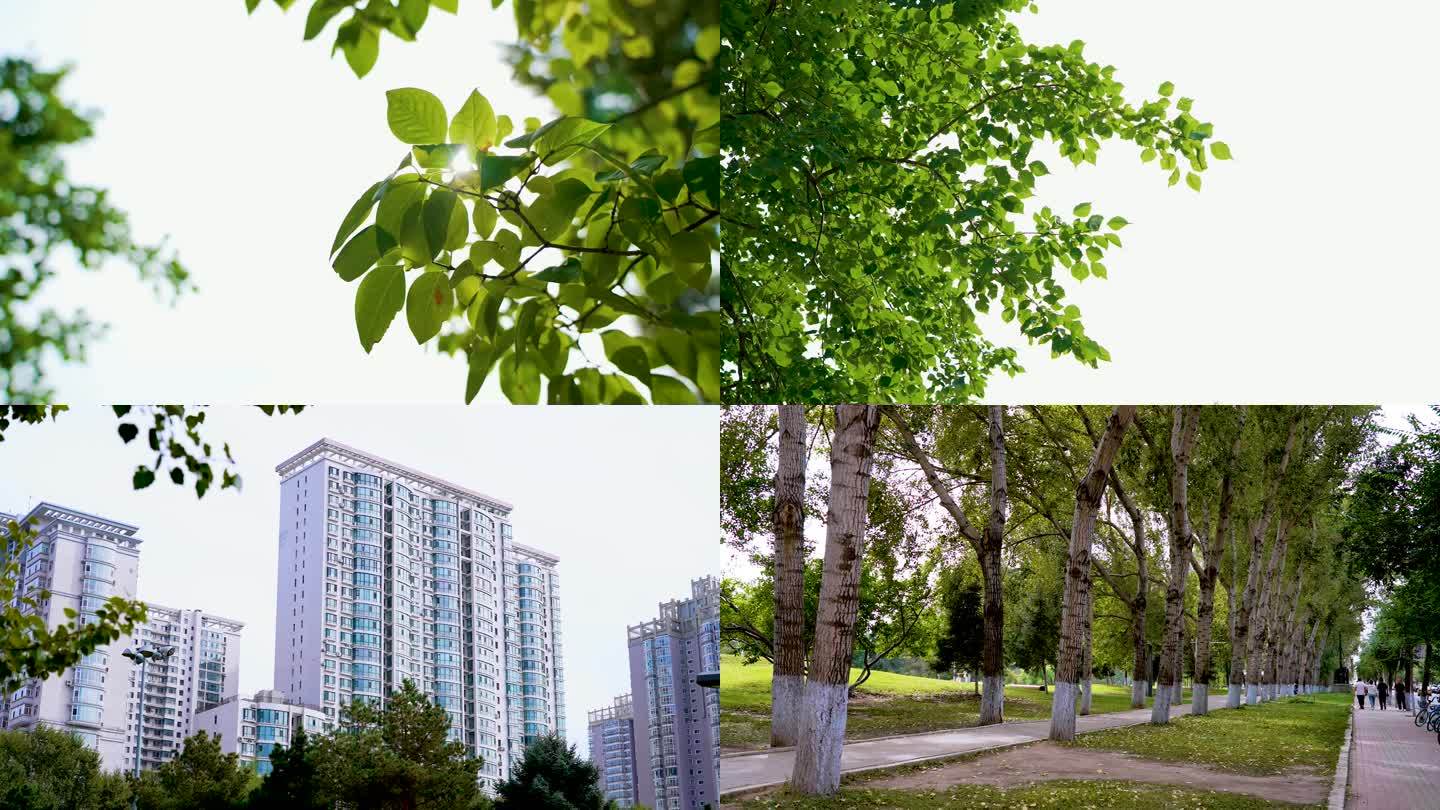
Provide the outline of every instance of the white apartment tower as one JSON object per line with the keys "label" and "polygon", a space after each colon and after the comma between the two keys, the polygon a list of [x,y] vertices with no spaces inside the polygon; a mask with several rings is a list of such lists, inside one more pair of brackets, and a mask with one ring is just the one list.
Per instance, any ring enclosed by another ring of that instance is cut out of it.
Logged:
{"label": "white apartment tower", "polygon": [[126,742],[126,770],[132,770],[138,752],[142,769],[154,768],[180,754],[184,738],[194,733],[195,714],[217,705],[226,697],[237,693],[239,682],[240,633],[244,623],[200,611],[175,609],[147,602],[147,620],[130,641],[129,646],[135,649],[175,648],[169,659],[147,663],[143,690],[136,687],[141,668],[134,665],[129,690],[129,729]]}
{"label": "white apartment tower", "polygon": [[[48,628],[69,623],[66,608],[75,611],[77,622],[95,621],[95,611],[111,596],[135,599],[140,539],[134,526],[43,501],[23,516],[0,515],[0,560],[18,552],[20,556],[21,583],[19,593],[32,595],[48,588],[51,596],[39,605]],[[132,663],[121,655],[129,639],[121,639],[96,649],[72,668],[42,680],[32,678],[7,695],[0,695],[0,727],[26,730],[42,724],[71,732],[100,754],[104,769],[118,769],[126,763],[127,717]],[[2,527],[12,519],[29,526],[37,535],[27,546],[15,547]]]}
{"label": "white apartment tower", "polygon": [[318,707],[306,706],[291,700],[284,693],[274,690],[261,690],[251,697],[230,695],[217,704],[199,711],[194,717],[194,731],[219,735],[221,752],[237,754],[242,764],[263,776],[274,771],[270,758],[276,746],[288,747],[293,744],[295,734],[303,729],[311,739],[327,732],[334,726]]}
{"label": "white apartment tower", "polygon": [[324,438],[276,466],[281,479],[276,646],[274,684],[299,703],[320,707],[328,719],[339,719],[342,706],[357,700],[381,701],[407,678],[449,712],[450,736],[484,759],[482,779],[487,785],[507,777],[529,739],[548,733],[565,734],[557,557],[513,542],[509,503]]}

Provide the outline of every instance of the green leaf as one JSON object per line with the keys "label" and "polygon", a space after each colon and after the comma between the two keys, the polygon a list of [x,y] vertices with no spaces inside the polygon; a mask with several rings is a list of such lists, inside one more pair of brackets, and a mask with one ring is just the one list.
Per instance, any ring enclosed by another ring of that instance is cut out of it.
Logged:
{"label": "green leaf", "polygon": [[311,8],[307,16],[303,39],[307,41],[315,38],[332,18],[350,5],[346,0],[319,0]]}
{"label": "green leaf", "polygon": [[775,98],[782,94],[783,88],[779,83],[773,80],[770,80],[761,85],[762,89],[772,98]]}
{"label": "green leaf", "polygon": [[1073,210],[1073,214],[1078,218],[1084,218],[1090,216],[1091,204],[1087,202],[1076,205]]}
{"label": "green leaf", "polygon": [[367,354],[387,331],[388,327],[405,302],[405,285],[403,268],[397,265],[377,267],[363,278],[357,290],[355,302],[355,317],[360,341]]}
{"label": "green leaf", "polygon": [[572,256],[559,265],[548,268],[536,274],[532,278],[537,281],[561,283],[561,284],[577,282],[581,279],[581,264],[579,260]]}
{"label": "green leaf", "polygon": [[358,78],[363,78],[373,67],[378,58],[379,39],[378,32],[371,27],[362,25],[355,34],[353,40],[342,46],[347,63]]}
{"label": "green leaf", "polygon": [[1192,190],[1199,191],[1201,190],[1202,181],[1200,176],[1193,172],[1187,172],[1185,179],[1186,183]]}
{"label": "green leaf", "polygon": [[500,387],[512,404],[535,404],[539,402],[540,386],[539,371],[532,362],[518,360],[514,352],[506,355],[500,364]]}
{"label": "green leaf", "polygon": [[414,208],[420,205],[427,191],[427,186],[417,181],[417,175],[404,175],[384,187],[376,212],[375,225],[398,241],[401,234],[406,215]]}
{"label": "green leaf", "polygon": [[496,211],[489,201],[477,198],[474,202],[473,221],[476,235],[483,239],[488,239],[494,231],[498,216]]}
{"label": "green leaf", "polygon": [[444,142],[446,135],[446,116],[443,104],[437,97],[427,91],[415,88],[401,88],[387,91],[387,120],[392,133],[401,141],[408,144],[434,144]]}
{"label": "green leaf", "polygon": [[154,482],[155,476],[152,470],[143,466],[137,466],[132,478],[133,489],[137,490],[144,489]]}
{"label": "green leaf", "polygon": [[695,53],[703,61],[708,62],[712,61],[719,51],[721,46],[721,33],[719,25],[711,25],[704,28],[696,35],[695,46]]}
{"label": "green leaf", "polygon": [[131,441],[138,435],[138,426],[128,423],[123,423],[118,426],[118,432],[123,441],[128,444]]}
{"label": "green leaf", "polygon": [[485,191],[502,185],[532,164],[536,159],[535,155],[513,156],[482,155],[479,164],[480,191]]}
{"label": "green leaf", "polygon": [[453,294],[447,277],[444,273],[427,269],[427,272],[420,273],[411,285],[406,303],[406,312],[408,324],[418,343],[425,343],[436,335],[453,311]]}
{"label": "green leaf", "polygon": [[384,183],[377,181],[358,198],[343,220],[333,241],[331,251],[332,256],[344,242],[366,218],[375,206],[377,197],[376,193]]}
{"label": "green leaf", "polygon": [[491,147],[496,141],[496,119],[493,109],[487,99],[477,91],[473,90],[451,121],[450,126],[450,139],[452,143],[464,144],[482,151]]}
{"label": "green leaf", "polygon": [[578,117],[566,117],[550,123],[537,132],[533,150],[541,156],[544,165],[552,165],[567,158],[580,148],[592,142],[609,128],[610,124],[605,124]]}
{"label": "green leaf", "polygon": [[706,157],[689,160],[682,168],[682,173],[691,194],[712,207],[717,206],[720,201],[719,181],[720,177],[719,156]]}
{"label": "green leaf", "polygon": [[1231,159],[1231,152],[1227,143],[1216,141],[1211,144],[1211,149],[1212,153],[1216,159],[1225,160]]}
{"label": "green leaf", "polygon": [[401,21],[412,34],[418,32],[423,25],[428,15],[429,5],[429,0],[399,0],[398,8]]}
{"label": "green leaf", "polygon": [[1108,222],[1108,226],[1113,230],[1120,230],[1128,224],[1128,221],[1122,217],[1118,216],[1113,216]]}
{"label": "green leaf", "polygon": [[492,369],[497,358],[495,348],[490,342],[483,340],[478,340],[471,346],[467,356],[468,366],[465,397],[466,404],[470,404],[478,392],[484,381]]}
{"label": "green leaf", "polygon": [[553,185],[550,190],[537,198],[529,207],[527,217],[532,225],[546,241],[555,241],[568,230],[578,209],[593,192],[585,183],[573,178],[568,178]]}
{"label": "green leaf", "polygon": [[333,267],[344,281],[353,281],[374,266],[382,255],[394,246],[394,239],[384,232],[371,225],[360,230],[340,251],[333,261]]}
{"label": "green leaf", "polygon": [[422,205],[414,205],[407,212],[401,227],[400,240],[402,256],[414,266],[421,266],[430,262],[439,252],[440,244],[431,242],[428,237],[424,222]]}
{"label": "green leaf", "polygon": [[704,236],[693,231],[681,231],[671,235],[670,241],[671,249],[676,259],[683,262],[702,263],[709,263],[711,259],[711,248]]}
{"label": "green leaf", "polygon": [[664,375],[652,375],[650,382],[651,397],[654,404],[659,405],[693,405],[697,403],[695,395],[680,380]]}
{"label": "green leaf", "polygon": [[424,203],[422,216],[427,244],[438,247],[446,245],[448,232],[455,207],[459,204],[457,195],[448,189],[436,188]]}
{"label": "green leaf", "polygon": [[651,366],[647,353],[641,340],[616,330],[610,330],[600,334],[607,358],[620,370],[637,378],[647,385],[649,384]]}
{"label": "green leaf", "polygon": [[427,169],[446,169],[454,165],[456,157],[464,152],[468,147],[461,144],[444,144],[425,144],[412,147],[413,155],[417,166]]}
{"label": "green leaf", "polygon": [[1166,81],[1160,85],[1158,91],[1160,96],[1168,97],[1174,92],[1174,86],[1172,82]]}

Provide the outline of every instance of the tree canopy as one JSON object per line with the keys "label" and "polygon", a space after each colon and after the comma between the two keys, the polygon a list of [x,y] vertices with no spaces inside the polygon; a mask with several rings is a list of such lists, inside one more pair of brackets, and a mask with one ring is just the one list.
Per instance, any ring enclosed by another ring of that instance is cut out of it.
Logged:
{"label": "tree canopy", "polygon": [[985,313],[996,313],[1028,340],[1093,366],[1109,355],[1086,331],[1078,308],[1066,302],[1061,269],[1077,281],[1108,274],[1103,259],[1127,221],[1088,202],[1056,209],[1035,199],[1048,167],[1031,153],[1057,149],[1061,160],[1093,164],[1103,141],[1130,141],[1169,177],[1198,191],[1210,157],[1225,159],[1231,154],[1168,81],[1138,104],[1126,99],[1115,69],[1085,57],[1084,44],[1042,45],[1025,42],[1012,18],[1029,0],[975,0],[955,3],[825,0],[794,4],[741,0],[724,4],[724,32],[730,45],[723,120],[726,246],[721,279],[725,305],[723,375],[728,402],[957,402],[979,398],[992,372],[1017,373],[1016,352],[982,331]]}
{"label": "tree canopy", "polygon": [[92,322],[82,309],[63,310],[49,304],[42,292],[61,270],[73,266],[94,272],[111,263],[127,264],[158,294],[174,297],[192,289],[189,272],[164,245],[137,242],[131,232],[126,214],[111,204],[107,190],[75,181],[68,174],[62,150],[83,143],[94,136],[96,114],[76,107],[60,94],[69,69],[47,70],[24,58],[0,58],[0,365],[0,397],[9,402],[42,402],[55,395],[45,380],[46,365],[53,360],[84,360],[87,345],[103,334],[103,325]]}

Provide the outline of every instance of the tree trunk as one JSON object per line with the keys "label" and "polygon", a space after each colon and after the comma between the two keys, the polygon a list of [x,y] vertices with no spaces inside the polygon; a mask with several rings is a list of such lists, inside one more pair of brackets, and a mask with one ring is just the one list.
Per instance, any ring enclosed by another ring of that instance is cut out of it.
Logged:
{"label": "tree trunk", "polygon": [[1161,660],[1162,664],[1156,698],[1152,706],[1151,724],[1168,724],[1171,703],[1179,697],[1183,675],[1181,671],[1181,640],[1183,628],[1184,592],[1187,584],[1192,535],[1188,507],[1188,468],[1199,420],[1199,406],[1175,406],[1172,417],[1171,448],[1172,469],[1170,486],[1172,499],[1170,514],[1169,572],[1166,594],[1166,621]]}
{"label": "tree trunk", "polygon": [[985,682],[979,721],[980,725],[1003,723],[1004,677],[1002,556],[1008,495],[1006,449],[1003,425],[1004,406],[990,406],[987,415],[991,463],[990,511],[980,546],[982,569],[985,582],[984,623],[984,644],[982,652],[982,668]]}
{"label": "tree trunk", "polygon": [[806,685],[800,737],[795,752],[791,785],[802,794],[832,794],[838,789],[847,710],[847,683],[852,655],[867,518],[867,505],[878,411],[875,406],[843,405],[835,407],[835,429],[831,455],[831,481],[826,529],[826,546],[816,628],[815,652]]}
{"label": "tree trunk", "polygon": [[1071,525],[1068,563],[1063,597],[1055,692],[1052,704],[1050,739],[1071,741],[1075,736],[1076,694],[1081,669],[1085,619],[1090,596],[1091,547],[1101,496],[1125,432],[1135,414],[1136,406],[1115,406],[1104,431],[1095,447],[1086,474],[1077,485],[1075,510]]}
{"label": "tree trunk", "polygon": [[1082,657],[1082,678],[1078,714],[1082,716],[1091,714],[1093,665],[1093,592],[1087,600]]}
{"label": "tree trunk", "polygon": [[778,464],[773,518],[775,548],[774,675],[772,683],[771,747],[794,746],[798,739],[800,710],[803,699],[805,659],[804,564],[804,500],[806,455],[805,440],[806,427],[804,407],[782,404],[778,409],[779,436]]}
{"label": "tree trunk", "polygon": [[1122,485],[1117,471],[1112,469],[1110,477],[1111,487],[1120,500],[1132,526],[1131,549],[1136,561],[1137,571],[1135,594],[1127,602],[1131,615],[1131,638],[1134,651],[1131,708],[1143,708],[1150,684],[1148,644],[1146,638],[1146,616],[1148,588],[1148,554],[1144,518],[1138,506],[1130,497]]}
{"label": "tree trunk", "polygon": [[1234,708],[1241,704],[1241,691],[1249,689],[1255,673],[1247,673],[1247,667],[1258,664],[1249,657],[1249,624],[1251,612],[1255,606],[1256,593],[1259,583],[1258,570],[1262,559],[1264,542],[1275,508],[1279,485],[1286,472],[1298,432],[1302,412],[1297,410],[1290,424],[1284,449],[1277,474],[1269,478],[1261,516],[1251,527],[1251,550],[1246,576],[1246,582],[1231,640],[1230,682],[1228,686],[1227,707]]}
{"label": "tree trunk", "polygon": [[[1242,407],[1221,480],[1218,515],[1215,533],[1206,537],[1204,549],[1204,563],[1199,572],[1200,599],[1197,608],[1195,676],[1192,691],[1192,714],[1208,715],[1208,687],[1213,678],[1211,646],[1215,590],[1219,577],[1219,564],[1224,542],[1229,538],[1234,566],[1232,522],[1234,473],[1242,443],[1248,412]],[[1228,597],[1233,612],[1233,587]]]}
{"label": "tree trunk", "polygon": [[1004,406],[990,406],[988,413],[988,427],[991,461],[990,511],[986,526],[980,531],[971,525],[963,510],[951,495],[926,451],[921,447],[908,426],[896,410],[887,411],[912,459],[919,465],[937,498],[956,523],[957,530],[973,545],[981,567],[984,584],[984,641],[981,664],[983,687],[979,723],[985,725],[1003,722],[1004,655],[1003,648],[1003,589],[1001,559],[1007,502],[1006,450],[1003,429]]}

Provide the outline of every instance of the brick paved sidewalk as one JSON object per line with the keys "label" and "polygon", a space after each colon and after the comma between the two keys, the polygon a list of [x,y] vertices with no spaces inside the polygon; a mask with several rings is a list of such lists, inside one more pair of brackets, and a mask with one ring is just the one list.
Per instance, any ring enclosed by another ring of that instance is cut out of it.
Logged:
{"label": "brick paved sidewalk", "polygon": [[1352,706],[1353,724],[1349,771],[1349,799],[1345,806],[1351,810],[1403,810],[1440,807],[1440,742],[1435,734],[1414,725],[1412,715],[1405,711],[1354,710]]}

